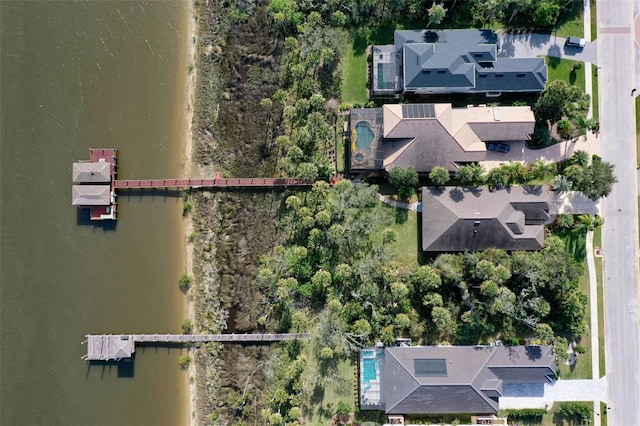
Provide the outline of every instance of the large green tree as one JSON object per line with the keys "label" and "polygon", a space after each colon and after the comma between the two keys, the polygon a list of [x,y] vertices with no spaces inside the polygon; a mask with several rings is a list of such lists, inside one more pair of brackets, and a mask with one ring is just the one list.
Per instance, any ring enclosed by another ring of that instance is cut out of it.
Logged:
{"label": "large green tree", "polygon": [[394,167],[389,173],[389,183],[397,188],[399,196],[402,198],[408,199],[415,194],[415,188],[417,187],[419,180],[418,174],[413,167],[404,168]]}

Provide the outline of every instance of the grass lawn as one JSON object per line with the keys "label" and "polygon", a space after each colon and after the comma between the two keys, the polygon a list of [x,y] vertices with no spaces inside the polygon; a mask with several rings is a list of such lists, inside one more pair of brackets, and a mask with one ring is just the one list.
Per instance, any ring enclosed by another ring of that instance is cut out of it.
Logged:
{"label": "grass lawn", "polygon": [[338,121],[336,125],[336,134],[340,135],[336,137],[336,172],[341,173],[345,171],[345,139],[341,136],[344,122],[339,117]]}
{"label": "grass lawn", "polygon": [[413,265],[418,262],[418,240],[419,236],[418,213],[404,209],[400,209],[386,205],[385,207],[394,211],[396,222],[390,227],[396,232],[398,237],[396,242],[390,246],[395,260],[403,264],[409,265]]}
{"label": "grass lawn", "polygon": [[[583,273],[579,280],[579,289],[586,294],[589,295],[589,279],[586,261],[586,232],[577,232],[563,231],[554,233],[564,240],[567,251],[572,254],[575,260],[583,265]],[[586,352],[579,356],[575,364],[568,366],[563,363],[559,365],[558,372],[559,376],[564,379],[588,379],[592,378],[591,369],[591,344],[589,336],[585,334],[578,343],[585,348]],[[587,325],[590,326],[589,318],[587,315]],[[589,306],[587,306],[587,312],[589,312]]]}
{"label": "grass lawn", "polygon": [[[557,80],[563,80],[572,85],[575,85],[579,87],[584,91],[585,90],[584,63],[565,59],[546,57],[546,61],[548,66],[548,81]],[[572,66],[575,64],[580,64],[582,68],[572,72]]]}
{"label": "grass lawn", "polygon": [[366,53],[357,54],[353,49],[349,49],[343,59],[342,66],[342,80],[341,97],[342,102],[351,103],[359,103],[363,104],[368,101],[367,92],[367,62]]}
{"label": "grass lawn", "polygon": [[573,9],[569,13],[568,19],[560,25],[555,29],[555,34],[559,37],[567,37],[572,36],[583,37],[584,33],[583,14],[583,2],[575,2]]}
{"label": "grass lawn", "polygon": [[403,25],[398,24],[396,25],[388,25],[380,27],[360,27],[353,30],[352,35],[353,43],[351,47],[345,55],[342,61],[342,72],[341,101],[348,103],[359,103],[363,104],[368,101],[367,92],[367,55],[366,51],[367,47],[373,44],[391,44],[393,41],[393,32],[397,29],[403,29]]}
{"label": "grass lawn", "polygon": [[599,120],[599,106],[598,102],[599,98],[598,85],[598,77],[597,68],[595,65],[591,65],[592,71],[591,69],[592,75],[592,116],[595,120]]}
{"label": "grass lawn", "polygon": [[638,144],[640,144],[640,137],[639,139],[640,133],[640,97],[636,97],[635,100],[635,117],[637,145],[637,164],[640,165],[640,149],[638,149]]}
{"label": "grass lawn", "polygon": [[[352,361],[348,358],[342,358],[337,361],[335,366],[324,377],[321,372],[317,382],[320,383],[325,382],[325,386],[317,388],[308,404],[308,408],[305,418],[305,424],[310,425],[324,426],[330,423],[335,414],[335,410],[340,402],[346,402],[353,410],[355,406],[354,393],[354,388],[355,368]],[[309,368],[321,370],[317,356],[319,350],[316,336],[312,336],[312,340],[306,349],[306,355],[309,362]]]}
{"label": "grass lawn", "polygon": [[[603,278],[603,272],[602,257],[595,257],[595,263],[598,286],[597,285],[598,308],[598,319],[599,335],[598,339],[599,343],[599,371],[602,378],[606,373],[605,344],[604,306],[604,294],[602,276]],[[599,228],[594,231],[594,248],[602,248],[601,235],[601,229]]]}
{"label": "grass lawn", "polygon": [[596,1],[591,1],[590,4],[590,8],[591,20],[590,24],[591,28],[591,37],[592,41],[596,39],[597,37],[597,26],[598,28],[597,19],[597,8]]}

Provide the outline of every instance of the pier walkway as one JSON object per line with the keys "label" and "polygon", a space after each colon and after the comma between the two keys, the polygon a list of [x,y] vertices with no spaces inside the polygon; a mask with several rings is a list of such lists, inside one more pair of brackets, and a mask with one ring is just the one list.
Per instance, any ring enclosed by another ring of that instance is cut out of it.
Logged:
{"label": "pier walkway", "polygon": [[202,342],[221,342],[252,343],[271,342],[289,340],[310,339],[310,333],[279,333],[277,334],[127,334],[115,335],[111,334],[95,335],[87,335],[87,340],[82,343],[87,343],[87,354],[82,358],[89,361],[117,361],[130,358],[135,351],[135,343],[179,343]]}
{"label": "pier walkway", "polygon": [[230,188],[249,187],[275,187],[312,186],[314,182],[308,180],[296,178],[215,178],[213,179],[161,179],[139,180],[114,180],[114,187],[117,189],[142,189],[149,188],[164,189],[173,188],[186,189],[226,187]]}

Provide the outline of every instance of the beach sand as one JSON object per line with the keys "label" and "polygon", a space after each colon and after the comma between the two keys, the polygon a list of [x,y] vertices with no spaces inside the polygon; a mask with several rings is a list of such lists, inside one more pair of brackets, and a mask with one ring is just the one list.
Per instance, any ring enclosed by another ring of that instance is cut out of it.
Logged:
{"label": "beach sand", "polygon": [[[198,28],[195,13],[193,2],[189,1],[187,14],[188,18],[188,35],[187,39],[188,47],[188,55],[189,73],[186,80],[186,110],[184,127],[185,147],[185,160],[183,170],[183,175],[188,176],[192,176],[195,166],[193,162],[193,129],[194,105],[197,70],[195,66],[196,62]],[[196,364],[195,362],[191,362],[187,372],[189,377],[188,382],[189,405],[188,407],[189,425],[197,425],[197,419],[195,415],[197,408]],[[185,246],[185,264],[186,273],[192,277],[194,276],[193,253],[194,248],[192,244],[187,243]],[[189,237],[194,231],[192,215],[186,215],[184,219],[184,238],[188,241]],[[195,324],[195,307],[193,301],[187,298],[187,315],[191,322]]]}

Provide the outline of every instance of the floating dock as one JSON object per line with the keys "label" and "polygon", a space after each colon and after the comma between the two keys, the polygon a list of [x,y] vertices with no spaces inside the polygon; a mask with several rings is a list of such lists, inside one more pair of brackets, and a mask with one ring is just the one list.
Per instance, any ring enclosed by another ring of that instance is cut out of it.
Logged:
{"label": "floating dock", "polygon": [[89,361],[118,361],[131,358],[135,350],[135,343],[171,343],[212,342],[257,343],[290,340],[310,339],[310,333],[279,333],[275,334],[125,334],[115,335],[111,334],[93,335],[86,335],[87,354],[82,358]]}
{"label": "floating dock", "polygon": [[312,186],[314,182],[298,178],[222,178],[218,172],[214,179],[158,179],[136,180],[117,180],[117,149],[90,149],[91,159],[78,161],[73,163],[73,199],[72,204],[82,208],[88,208],[91,212],[91,220],[117,220],[116,207],[116,191],[126,189],[175,189],[182,190],[208,188],[279,188]]}

